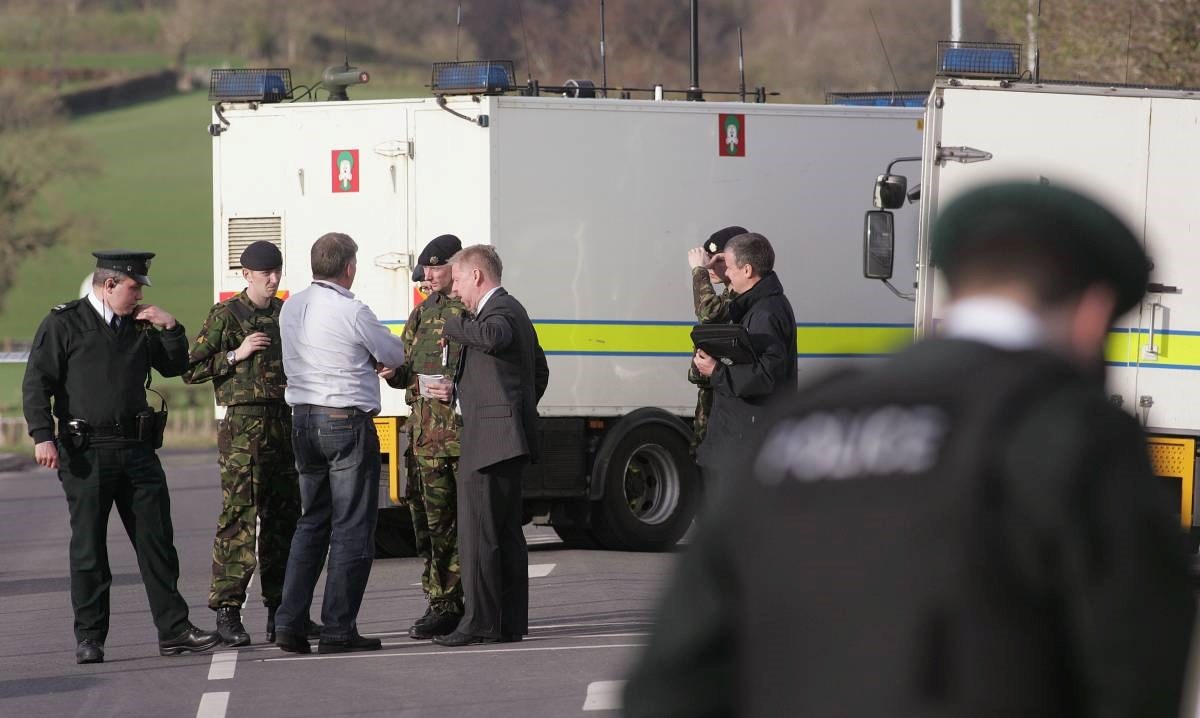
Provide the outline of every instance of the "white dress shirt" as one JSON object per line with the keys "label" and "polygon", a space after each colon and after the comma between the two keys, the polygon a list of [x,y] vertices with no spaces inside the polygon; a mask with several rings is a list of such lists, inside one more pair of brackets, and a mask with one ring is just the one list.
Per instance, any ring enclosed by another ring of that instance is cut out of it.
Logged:
{"label": "white dress shirt", "polygon": [[86,294],[90,304],[99,314],[102,318],[105,324],[110,324],[113,316],[114,312],[110,306],[103,302],[97,297],[94,288]]}
{"label": "white dress shirt", "polygon": [[284,301],[280,316],[283,362],[287,380],[285,399],[289,405],[308,404],[343,408],[356,407],[371,414],[380,411],[380,386],[374,362],[378,361],[389,367],[402,365],[404,357],[402,340],[379,321],[375,314],[349,291],[339,285],[323,281],[314,281],[310,286]]}
{"label": "white dress shirt", "polygon": [[491,289],[483,295],[478,304],[474,313],[476,317],[481,314],[488,300],[502,287],[496,286]]}
{"label": "white dress shirt", "polygon": [[1037,348],[1045,346],[1044,329],[1040,320],[1032,311],[1014,301],[997,297],[987,297],[981,296],[957,301],[948,308],[943,324],[943,335],[952,338],[975,340],[1004,350],[1024,350]]}

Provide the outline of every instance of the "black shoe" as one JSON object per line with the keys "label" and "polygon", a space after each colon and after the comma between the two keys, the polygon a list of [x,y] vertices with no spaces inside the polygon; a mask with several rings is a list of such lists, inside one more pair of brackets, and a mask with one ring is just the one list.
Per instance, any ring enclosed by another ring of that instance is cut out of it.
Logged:
{"label": "black shoe", "polygon": [[424,614],[419,618],[414,621],[413,626],[423,625],[435,619],[437,615],[432,606],[429,606]]}
{"label": "black shoe", "polygon": [[286,629],[279,629],[274,644],[283,651],[300,654],[311,654],[311,646],[307,639],[303,636],[295,634]]}
{"label": "black shoe", "polygon": [[432,641],[436,644],[447,647],[459,647],[477,644],[497,643],[502,641],[500,638],[488,637],[463,633],[456,631],[448,635],[433,637]]}
{"label": "black shoe", "polygon": [[505,643],[520,642],[523,638],[523,634],[502,634],[499,642]]}
{"label": "black shoe", "polygon": [[267,618],[265,634],[265,642],[274,644],[276,639],[275,618],[277,606],[267,606]]}
{"label": "black shoe", "polygon": [[216,629],[224,645],[233,647],[250,645],[251,639],[241,620],[239,607],[223,606],[216,611]]}
{"label": "black shoe", "polygon": [[408,632],[409,637],[416,640],[427,640],[437,636],[448,635],[456,629],[462,617],[462,613],[445,613],[439,614],[435,613],[434,618],[424,623],[418,622],[411,627]]}
{"label": "black shoe", "polygon": [[305,624],[306,636],[310,639],[317,639],[321,637],[322,625],[317,623],[306,617]]}
{"label": "black shoe", "polygon": [[85,638],[79,641],[76,653],[77,664],[83,664],[102,663],[104,660],[104,655],[103,644],[97,640]]}
{"label": "black shoe", "polygon": [[318,654],[331,654],[364,651],[380,650],[382,646],[381,640],[377,638],[369,638],[357,634],[344,641],[329,641],[322,638],[318,644]]}
{"label": "black shoe", "polygon": [[222,639],[217,632],[204,631],[189,623],[187,628],[178,635],[170,639],[159,641],[160,656],[176,656],[188,653],[199,653],[207,651],[219,644]]}

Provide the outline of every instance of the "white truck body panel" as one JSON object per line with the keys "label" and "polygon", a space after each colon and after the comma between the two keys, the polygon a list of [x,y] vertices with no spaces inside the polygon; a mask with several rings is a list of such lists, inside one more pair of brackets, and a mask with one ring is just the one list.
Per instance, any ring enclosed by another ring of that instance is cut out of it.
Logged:
{"label": "white truck body panel", "polygon": [[[214,285],[218,297],[243,288],[231,242],[238,219],[279,216],[285,265],[283,289],[294,293],[308,285],[310,244],[325,231],[348,232],[359,244],[359,269],[353,291],[398,332],[412,307],[411,262],[430,239],[442,233],[496,246],[504,263],[503,285],[527,306],[551,365],[550,387],[538,410],[544,416],[620,416],[647,405],[688,417],[695,407],[695,388],[685,380],[691,349],[687,333],[694,321],[686,253],[722,225],[739,224],[770,237],[778,255],[776,267],[797,314],[801,378],[831,361],[880,356],[911,334],[912,309],[880,284],[861,281],[861,225],[871,180],[882,168],[881,158],[920,153],[922,110],[588,99],[486,97],[449,99],[449,107],[472,117],[487,114],[487,128],[451,115],[430,99],[236,106],[223,109],[230,128],[214,139]],[[744,114],[746,157],[718,156],[718,113]],[[358,149],[358,192],[332,192],[334,151]],[[911,282],[916,250],[910,246],[897,251],[898,282]],[[402,392],[383,387],[383,415],[407,414]],[[916,232],[915,212],[898,222],[898,236]]]}
{"label": "white truck body panel", "polygon": [[[1006,88],[991,82],[958,81],[955,86],[940,81],[933,91],[927,117],[922,184],[919,283],[916,324],[919,335],[934,331],[944,303],[945,283],[928,262],[931,226],[941,204],[979,183],[1004,179],[1042,181],[1080,189],[1105,203],[1145,241],[1154,266],[1150,282],[1178,288],[1177,292],[1149,293],[1142,305],[1120,318],[1108,344],[1109,392],[1120,396],[1125,408],[1136,413],[1149,430],[1200,435],[1200,403],[1193,395],[1200,362],[1200,293],[1188,284],[1200,259],[1197,235],[1200,212],[1188,179],[1200,162],[1200,98],[1186,92],[1014,83]],[[939,148],[965,146],[991,153],[992,159],[969,163],[931,161]]]}

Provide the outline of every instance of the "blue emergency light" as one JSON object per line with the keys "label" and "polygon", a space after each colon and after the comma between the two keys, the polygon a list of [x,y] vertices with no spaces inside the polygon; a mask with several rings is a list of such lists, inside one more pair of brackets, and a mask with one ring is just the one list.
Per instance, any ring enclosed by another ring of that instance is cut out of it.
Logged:
{"label": "blue emergency light", "polygon": [[515,89],[515,76],[512,61],[479,61],[439,62],[433,65],[432,77],[430,86],[434,93],[442,95],[465,94],[499,94]]}
{"label": "blue emergency light", "polygon": [[211,71],[209,100],[271,103],[293,98],[290,76],[290,69],[282,68],[248,69],[215,69]]}
{"label": "blue emergency light", "polygon": [[929,94],[929,91],[865,91],[861,92],[826,92],[826,103],[834,105],[880,107],[924,107]]}
{"label": "blue emergency light", "polygon": [[938,42],[938,51],[937,74],[941,76],[986,78],[995,79],[1016,79],[1020,77],[1021,71],[1020,65],[1021,45],[1014,43],[992,43]]}

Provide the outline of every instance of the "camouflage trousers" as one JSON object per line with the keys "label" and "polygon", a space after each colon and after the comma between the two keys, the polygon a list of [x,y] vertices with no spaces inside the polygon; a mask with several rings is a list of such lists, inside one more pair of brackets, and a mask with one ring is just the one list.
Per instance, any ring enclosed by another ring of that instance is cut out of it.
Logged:
{"label": "camouflage trousers", "polygon": [[409,455],[408,460],[409,469],[406,496],[412,517],[418,553],[424,561],[421,583],[432,608],[439,613],[463,613],[463,602],[458,549],[456,477],[459,457],[430,457]]}
{"label": "camouflage trousers", "polygon": [[245,601],[247,588],[257,566],[259,570],[264,606],[279,606],[291,540],[301,512],[298,478],[291,442],[291,417],[265,417],[233,414],[220,421],[218,429],[218,443],[223,503],[213,547],[212,580],[208,607],[215,609],[226,606],[241,607]]}

